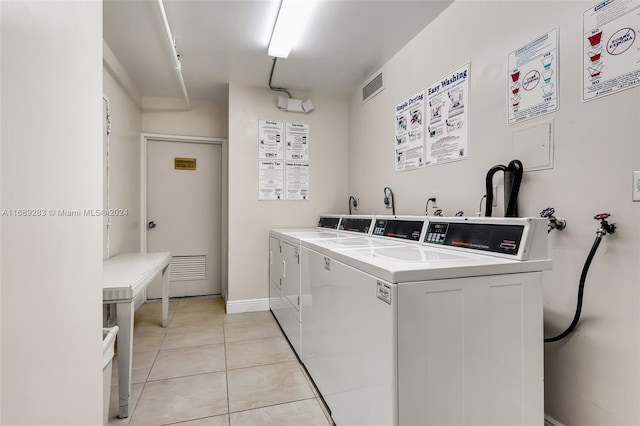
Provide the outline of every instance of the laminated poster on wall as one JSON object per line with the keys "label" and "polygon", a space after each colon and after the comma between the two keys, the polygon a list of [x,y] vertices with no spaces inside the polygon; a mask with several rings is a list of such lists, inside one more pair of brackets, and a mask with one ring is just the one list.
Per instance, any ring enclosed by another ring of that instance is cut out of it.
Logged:
{"label": "laminated poster on wall", "polygon": [[424,165],[424,125],[423,121],[424,113],[424,89],[416,94],[404,100],[396,105],[395,114],[395,171],[401,171],[419,168]]}
{"label": "laminated poster on wall", "polygon": [[583,13],[583,44],[582,101],[589,101],[633,87],[640,85],[640,43],[638,39],[640,34],[640,2],[636,0],[606,0],[595,5]]}
{"label": "laminated poster on wall", "polygon": [[443,76],[426,88],[426,136],[427,134],[425,164],[429,166],[467,158],[469,141],[468,131],[470,62]]}
{"label": "laminated poster on wall", "polygon": [[508,124],[513,124],[556,111],[559,107],[558,52],[558,28],[555,28],[520,47],[508,55],[507,88],[507,100]]}
{"label": "laminated poster on wall", "polygon": [[284,197],[284,162],[275,160],[259,160],[258,163],[259,172],[258,181],[258,200],[282,200]]}
{"label": "laminated poster on wall", "polygon": [[259,129],[258,158],[263,159],[276,159],[280,160],[284,159],[284,123],[279,121],[265,120],[259,120]]}
{"label": "laminated poster on wall", "polygon": [[309,124],[301,123],[295,123],[287,122],[285,125],[286,157],[286,161],[309,161],[309,148],[310,144],[309,131]]}
{"label": "laminated poster on wall", "polygon": [[293,201],[305,201],[309,200],[309,172],[310,166],[308,162],[302,162],[286,161],[285,167],[286,185],[286,200]]}

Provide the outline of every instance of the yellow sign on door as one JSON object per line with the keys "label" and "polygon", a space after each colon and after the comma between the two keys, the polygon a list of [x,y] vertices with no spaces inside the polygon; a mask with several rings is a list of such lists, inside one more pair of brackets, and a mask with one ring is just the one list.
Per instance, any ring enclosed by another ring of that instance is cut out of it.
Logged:
{"label": "yellow sign on door", "polygon": [[174,166],[175,170],[188,170],[195,171],[196,169],[196,158],[176,158],[178,157],[174,158]]}

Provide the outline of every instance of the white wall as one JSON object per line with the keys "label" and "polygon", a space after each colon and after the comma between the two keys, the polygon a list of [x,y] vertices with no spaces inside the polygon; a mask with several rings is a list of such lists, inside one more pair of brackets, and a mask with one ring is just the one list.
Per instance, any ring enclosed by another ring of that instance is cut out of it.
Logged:
{"label": "white wall", "polygon": [[111,121],[111,132],[109,136],[109,209],[127,209],[128,214],[124,216],[112,216],[109,231],[109,256],[130,252],[138,252],[140,248],[140,137],[142,127],[141,96],[131,89],[126,83],[129,78],[118,61],[105,44],[103,83],[104,94],[108,97]]}
{"label": "white wall", "polygon": [[[439,207],[452,214],[460,209],[473,216],[484,193],[484,180],[487,170],[495,164],[507,164],[513,157],[511,145],[512,132],[532,123],[508,126],[506,114],[507,54],[555,27],[559,27],[559,75],[560,110],[532,121],[555,119],[555,168],[550,170],[525,173],[520,194],[520,215],[537,216],[544,207],[555,206],[558,215],[568,219],[567,230],[550,234],[549,245],[555,269],[545,275],[545,325],[547,335],[556,335],[570,323],[575,309],[577,286],[582,266],[592,244],[598,224],[592,218],[595,213],[609,212],[619,227],[618,233],[605,237],[595,258],[587,280],[582,321],[574,335],[563,342],[545,345],[545,380],[546,412],[566,425],[640,425],[640,413],[637,402],[640,398],[640,294],[637,286],[640,281],[640,203],[631,203],[631,171],[640,169],[640,88],[635,88],[587,103],[581,103],[582,41],[582,13],[594,2],[488,1],[457,1],[385,65],[385,91],[363,106],[357,93],[350,101],[349,192],[359,194],[362,213],[387,213],[382,202],[384,185],[395,191],[397,214],[424,214],[426,199],[436,195]],[[393,146],[394,134],[394,108],[397,103],[469,61],[471,65],[470,120],[470,154],[467,160],[401,173],[394,172]]]}
{"label": "white wall", "polygon": [[[279,93],[267,89],[232,85],[229,92],[229,300],[233,302],[268,298],[268,233],[271,228],[286,227],[314,227],[320,213],[345,212],[348,206],[347,171],[348,104],[346,98],[329,96],[312,93],[304,96],[312,100],[316,109],[308,114],[282,112],[275,106]],[[310,200],[305,202],[257,201],[258,185],[257,165],[258,161],[258,122],[262,119],[308,123],[310,127]]]}
{"label": "white wall", "polygon": [[142,124],[143,132],[190,136],[227,138],[228,132],[228,103],[215,103],[191,98],[192,111],[188,111],[183,99],[160,98],[144,96],[143,105],[144,110]]}
{"label": "white wall", "polygon": [[[12,425],[75,424],[79,425],[102,424],[102,296],[101,279],[102,257],[102,222],[100,217],[69,217],[51,216],[48,212],[46,217],[2,217],[2,234],[1,367],[2,375],[1,424]],[[2,124],[1,209],[94,209],[102,204],[102,6],[101,2],[1,2],[2,95],[1,100]]]}

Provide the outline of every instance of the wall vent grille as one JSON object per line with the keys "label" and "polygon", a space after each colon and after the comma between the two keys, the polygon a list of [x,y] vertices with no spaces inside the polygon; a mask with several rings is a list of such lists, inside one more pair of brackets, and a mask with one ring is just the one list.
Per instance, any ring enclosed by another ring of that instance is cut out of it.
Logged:
{"label": "wall vent grille", "polygon": [[205,280],[207,279],[206,274],[206,255],[194,255],[192,256],[173,256],[170,268],[170,281],[182,281]]}
{"label": "wall vent grille", "polygon": [[362,88],[362,103],[365,103],[383,90],[384,90],[384,85],[383,70],[377,73],[367,81]]}

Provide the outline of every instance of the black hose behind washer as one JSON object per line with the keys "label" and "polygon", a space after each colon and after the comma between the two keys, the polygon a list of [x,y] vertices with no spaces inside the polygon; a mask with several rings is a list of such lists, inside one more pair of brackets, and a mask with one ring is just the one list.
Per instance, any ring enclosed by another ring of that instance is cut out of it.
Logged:
{"label": "black hose behind washer", "polygon": [[544,339],[545,344],[558,341],[564,338],[573,332],[578,323],[580,318],[583,300],[585,282],[588,271],[593,258],[597,250],[602,238],[603,237],[599,234],[596,238],[590,252],[589,253],[585,262],[580,279],[579,286],[577,304],[574,317],[571,323],[565,331],[554,337]]}
{"label": "black hose behind washer", "polygon": [[606,219],[610,216],[608,213],[602,213],[594,216],[594,219],[600,220],[600,227],[595,234],[597,234],[596,238],[584,264],[579,283],[578,297],[576,309],[573,320],[566,330],[560,334],[554,337],[544,339],[545,344],[558,341],[566,337],[573,332],[577,325],[580,318],[583,300],[585,282],[590,265],[604,235],[615,232],[616,228],[616,224],[609,224]]}
{"label": "black hose behind washer", "polygon": [[505,183],[504,185],[505,197],[505,217],[517,217],[517,199],[523,175],[523,167],[522,162],[516,159],[511,161],[507,166],[501,165],[493,166],[488,172],[485,179],[486,193],[485,216],[489,217],[492,216],[493,194],[493,175],[499,171],[503,171]]}

